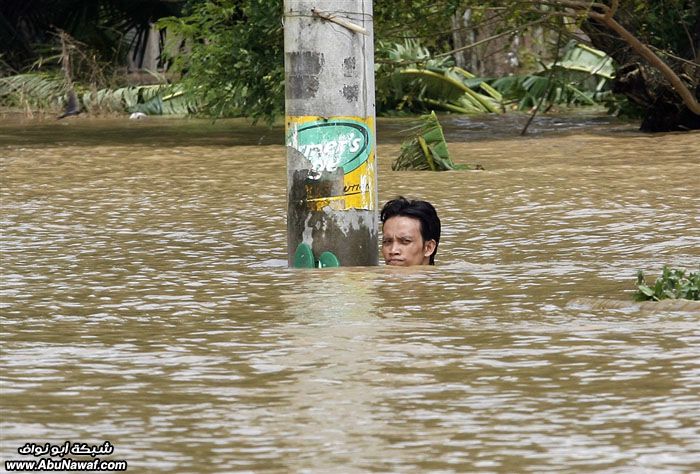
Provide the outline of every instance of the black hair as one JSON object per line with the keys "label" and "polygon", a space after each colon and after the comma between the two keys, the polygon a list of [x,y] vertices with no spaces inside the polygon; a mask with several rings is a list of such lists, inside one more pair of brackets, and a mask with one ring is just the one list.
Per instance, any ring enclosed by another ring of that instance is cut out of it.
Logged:
{"label": "black hair", "polygon": [[441,227],[440,220],[433,205],[426,201],[418,200],[409,200],[400,195],[398,198],[388,201],[381,210],[380,217],[382,224],[392,217],[401,216],[414,218],[419,220],[421,235],[424,241],[434,240],[436,242],[435,249],[431,255],[429,261],[430,265],[434,265],[435,257],[440,239]]}

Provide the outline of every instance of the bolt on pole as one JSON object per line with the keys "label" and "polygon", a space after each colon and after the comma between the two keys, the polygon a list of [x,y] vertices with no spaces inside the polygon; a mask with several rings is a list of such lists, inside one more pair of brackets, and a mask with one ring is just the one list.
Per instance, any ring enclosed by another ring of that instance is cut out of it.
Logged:
{"label": "bolt on pole", "polygon": [[293,265],[296,250],[302,242],[310,247],[316,259],[324,252],[332,252],[343,266],[359,266],[378,265],[378,249],[377,183],[372,0],[284,0],[285,95],[287,162],[287,236],[289,265]]}

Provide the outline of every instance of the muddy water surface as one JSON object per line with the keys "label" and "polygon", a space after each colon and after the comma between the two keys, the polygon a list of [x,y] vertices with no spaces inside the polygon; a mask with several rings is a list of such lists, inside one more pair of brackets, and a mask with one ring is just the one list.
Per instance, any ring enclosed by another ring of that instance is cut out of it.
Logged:
{"label": "muddy water surface", "polygon": [[1,320],[1,460],[40,459],[16,450],[27,443],[110,442],[116,449],[104,459],[128,460],[129,472],[697,472],[700,468],[700,312],[694,309],[602,308],[596,300],[630,300],[637,268],[656,276],[664,264],[698,270],[700,258],[700,134],[642,135],[633,126],[596,119],[538,119],[528,137],[517,136],[525,118],[445,120],[450,149],[457,163],[481,163],[487,171],[439,173],[392,172],[389,165],[398,152],[403,121],[379,121],[380,199],[402,194],[431,200],[440,212],[444,230],[436,268],[398,271],[383,267],[301,271],[286,268],[285,159],[281,131],[231,122],[117,119],[20,122],[6,117],[0,121],[2,253]]}

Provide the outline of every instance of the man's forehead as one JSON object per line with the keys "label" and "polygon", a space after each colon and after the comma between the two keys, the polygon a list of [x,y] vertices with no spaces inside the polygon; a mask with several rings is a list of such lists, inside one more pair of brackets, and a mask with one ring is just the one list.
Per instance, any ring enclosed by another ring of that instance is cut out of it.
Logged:
{"label": "man's forehead", "polygon": [[388,225],[396,234],[411,234],[416,232],[420,232],[421,223],[419,219],[409,216],[394,216],[384,221],[382,228],[385,233]]}

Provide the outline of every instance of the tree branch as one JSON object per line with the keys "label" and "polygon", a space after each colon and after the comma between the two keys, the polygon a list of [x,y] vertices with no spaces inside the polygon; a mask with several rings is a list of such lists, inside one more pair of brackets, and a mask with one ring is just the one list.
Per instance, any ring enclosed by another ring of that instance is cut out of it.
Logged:
{"label": "tree branch", "polygon": [[542,18],[517,27],[507,31],[496,34],[465,46],[448,51],[434,56],[436,58],[447,56],[458,52],[473,48],[482,44],[487,43],[498,38],[505,36],[510,35],[518,31],[531,26],[541,23],[545,22],[548,18]]}
{"label": "tree branch", "polygon": [[[666,78],[679,95],[689,110],[700,116],[700,104],[695,97],[674,71],[647,46],[633,35],[613,18],[607,14],[603,14],[591,11],[588,11],[588,16],[599,21],[619,35],[633,50],[647,61],[651,65],[660,71],[662,75]],[[612,3],[616,5],[617,1]]]}
{"label": "tree branch", "polygon": [[671,85],[689,110],[700,116],[700,104],[697,99],[674,71],[656,54],[613,18],[619,6],[619,0],[611,0],[611,6],[601,3],[582,0],[525,0],[526,3],[551,5],[568,7],[582,12],[589,17],[599,22],[619,35],[635,52],[649,63],[652,67],[656,68]]}

